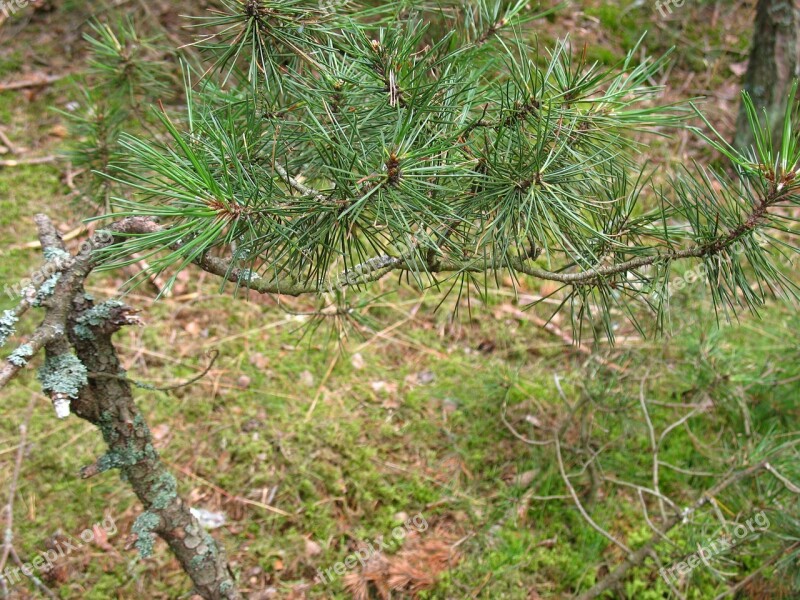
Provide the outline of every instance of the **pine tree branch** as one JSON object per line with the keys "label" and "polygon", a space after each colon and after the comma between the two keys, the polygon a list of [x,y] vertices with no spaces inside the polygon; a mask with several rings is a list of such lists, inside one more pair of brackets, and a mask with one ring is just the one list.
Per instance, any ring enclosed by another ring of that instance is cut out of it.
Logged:
{"label": "pine tree branch", "polygon": [[[400,256],[381,255],[363,262],[323,282],[286,279],[264,279],[247,269],[234,266],[232,260],[204,253],[193,261],[195,265],[208,272],[258,293],[295,296],[322,293],[344,288],[364,285],[379,280],[392,271],[438,274],[459,273],[485,273],[507,269],[541,279],[554,281],[574,286],[587,286],[598,285],[608,278],[648,266],[695,258],[705,258],[723,253],[745,236],[754,232],[768,216],[769,209],[777,205],[793,193],[789,187],[774,186],[752,209],[740,225],[711,241],[680,250],[652,254],[613,264],[603,265],[577,272],[553,271],[534,266],[530,261],[538,256],[539,249],[531,249],[528,253],[513,257],[480,257],[462,260],[435,257],[435,252],[429,252],[427,260],[421,260],[414,249]],[[157,233],[166,229],[147,217],[128,217],[108,227],[110,233],[129,235]],[[299,191],[312,196],[320,193],[295,181]],[[176,243],[171,249],[178,250],[182,247]]]}

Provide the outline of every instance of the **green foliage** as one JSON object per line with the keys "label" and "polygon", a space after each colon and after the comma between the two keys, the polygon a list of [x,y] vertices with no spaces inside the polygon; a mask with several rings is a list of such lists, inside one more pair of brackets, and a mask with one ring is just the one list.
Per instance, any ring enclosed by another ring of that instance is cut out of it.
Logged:
{"label": "green foliage", "polygon": [[118,20],[114,25],[92,20],[89,24],[90,32],[83,36],[89,47],[89,67],[80,80],[81,86],[71,109],[58,112],[67,119],[71,142],[66,154],[80,175],[77,180],[80,193],[107,212],[112,210],[112,197],[121,193],[106,176],[124,156],[118,142],[122,131],[127,128],[147,126],[152,103],[166,101],[173,97],[176,82],[173,67],[165,57],[171,57],[175,52],[161,41],[161,35],[142,36],[132,18]]}
{"label": "green foliage", "polygon": [[688,107],[658,104],[659,88],[650,84],[666,59],[637,61],[639,45],[614,69],[588,63],[562,40],[548,53],[531,47],[520,37],[519,24],[547,13],[531,11],[524,2],[491,1],[431,7],[425,3],[388,3],[378,9],[349,5],[325,11],[300,0],[225,2],[223,12],[198,24],[212,32],[198,43],[213,63],[200,83],[187,65],[187,119],[158,114],[166,140],[122,135],[120,146],[127,158],[111,179],[134,193],[135,199],[117,198],[115,218],[126,215],[157,217],[164,225],[159,231],[129,238],[106,254],[108,268],[132,263],[134,253],[148,258],[153,272],[178,271],[215,249],[230,256],[227,269],[240,286],[294,292],[329,291],[332,272],[358,272],[372,260],[385,260],[386,269],[346,284],[357,287],[397,268],[424,287],[432,284],[465,293],[484,290],[493,273],[504,268],[561,282],[557,294],[577,325],[614,338],[610,312],[617,308],[639,328],[641,300],[661,325],[669,300],[667,285],[673,261],[695,258],[705,263],[717,308],[758,307],[768,295],[792,291],[772,257],[756,240],[756,233],[787,231],[785,214],[774,208],[798,205],[798,145],[793,116],[787,113],[782,147],[776,150],[760,135],[757,156],[745,157],[716,139],[706,138],[732,161],[734,174],[728,175],[697,166],[674,177],[666,190],[656,185],[638,163],[642,134],[667,135],[692,114]]}

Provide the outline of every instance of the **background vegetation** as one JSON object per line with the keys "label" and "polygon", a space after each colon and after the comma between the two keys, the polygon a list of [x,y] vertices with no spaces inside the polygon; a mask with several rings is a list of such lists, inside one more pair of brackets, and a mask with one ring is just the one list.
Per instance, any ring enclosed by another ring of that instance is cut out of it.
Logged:
{"label": "background vegetation", "polygon": [[[718,474],[796,440],[800,375],[797,306],[787,301],[719,327],[703,284],[690,285],[676,294],[665,336],[647,340],[620,318],[616,345],[571,346],[569,323],[558,317],[546,325],[548,303],[524,313],[521,308],[553,291],[524,279],[470,302],[417,292],[388,281],[372,290],[379,298],[356,324],[328,318],[320,327],[308,328],[313,301],[220,295],[218,283],[197,272],[183,272],[169,297],[152,302],[163,282],[156,280],[129,295],[148,327],[126,330],[118,337],[131,378],[161,387],[190,379],[208,364],[207,350],[219,350],[219,357],[202,381],[168,392],[139,390],[138,401],[148,416],[164,458],[180,477],[180,491],[194,506],[227,514],[226,524],[217,531],[250,598],[348,598],[344,577],[325,585],[314,582],[318,568],[327,569],[353,552],[360,542],[387,535],[406,517],[421,512],[431,525],[424,538],[456,549],[460,558],[443,569],[412,555],[405,566],[439,576],[419,594],[428,598],[560,598],[588,588],[623,558],[620,551],[581,517],[567,491],[552,447],[528,444],[568,419],[563,462],[594,521],[633,548],[651,536],[636,490],[608,480],[651,483],[650,431],[640,405],[645,398],[653,428],[660,432],[696,405],[698,412],[664,439],[661,460],[679,469],[662,468],[661,490],[684,506],[692,503]],[[141,84],[168,106],[181,102],[180,74],[173,55],[160,49],[192,40],[181,14],[205,14],[206,5],[126,2],[101,7],[67,0],[36,3],[0,24],[0,118],[7,153],[0,168],[0,284],[13,285],[40,264],[31,214],[44,210],[70,233],[99,208],[94,199],[113,193],[80,169],[100,168],[111,159],[101,151],[87,164],[65,158],[40,164],[14,164],[35,157],[75,152],[75,132],[86,146],[100,150],[124,128],[146,133],[152,116],[144,103],[122,121],[96,126],[98,99],[84,83],[114,57],[102,55],[105,43],[144,53],[154,71],[140,73]],[[44,583],[60,598],[174,598],[190,586],[161,542],[153,558],[142,560],[125,543],[140,507],[112,472],[83,482],[77,471],[100,454],[102,444],[90,426],[73,419],[57,423],[32,371],[3,393],[0,454],[3,480],[9,482],[29,401],[36,400],[15,506],[15,533],[19,551],[32,557],[62,535],[74,536],[106,516],[114,517],[120,533],[71,554]],[[703,108],[716,128],[731,137],[752,21],[753,2],[691,2],[664,18],[650,2],[576,2],[528,26],[544,47],[568,33],[589,59],[615,65],[648,29],[643,49],[655,56],[676,45],[674,59],[660,76],[670,99],[706,96]],[[745,519],[763,508],[774,522],[769,534],[750,540],[713,569],[696,569],[680,589],[686,598],[713,598],[763,565],[786,541],[800,538],[793,494],[778,478],[760,478],[729,489],[715,506],[729,519]],[[657,572],[718,535],[717,517],[711,509],[655,549],[657,555],[633,570],[608,598],[663,598],[672,593]],[[665,167],[722,160],[696,138],[683,133],[648,146],[647,159]],[[749,598],[796,597],[798,586],[771,565],[747,582],[740,594]],[[110,298],[139,265],[93,279],[91,294]],[[64,76],[50,85],[8,86],[46,74]],[[784,459],[781,474],[800,482],[798,461]],[[40,597],[24,582],[10,590],[13,598]],[[126,17],[136,23],[140,38],[125,37]],[[91,59],[85,34],[102,43]],[[0,309],[13,305],[3,294]]]}

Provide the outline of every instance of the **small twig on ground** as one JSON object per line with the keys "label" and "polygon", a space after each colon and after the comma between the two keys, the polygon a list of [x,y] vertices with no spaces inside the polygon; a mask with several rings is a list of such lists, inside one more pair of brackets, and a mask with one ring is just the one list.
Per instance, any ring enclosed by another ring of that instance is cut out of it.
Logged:
{"label": "small twig on ground", "polygon": [[787,478],[781,474],[769,463],[767,463],[764,468],[780,481],[791,492],[796,494],[800,494],[800,487],[799,487]]}
{"label": "small twig on ground", "polygon": [[[30,241],[19,245],[11,246],[4,251],[0,251],[0,255],[10,251],[34,249],[41,249],[41,243],[38,239],[34,241]],[[64,242],[70,241],[80,236],[89,231],[83,224],[62,235],[62,238]]]}
{"label": "small twig on ground", "polygon": [[4,160],[0,160],[0,167],[14,167],[24,165],[48,164],[59,160],[59,157],[52,155],[30,158],[24,158]]}
{"label": "small twig on ground", "polygon": [[2,130],[0,130],[0,141],[7,149],[10,154],[17,154],[20,152],[20,148],[16,147]]}
{"label": "small twig on ground", "polygon": [[796,542],[791,545],[779,551],[773,555],[758,567],[755,571],[751,573],[745,578],[724,592],[715,597],[714,600],[722,600],[727,597],[733,596],[744,587],[764,570],[779,560],[784,555],[800,547],[800,542]]}
{"label": "small twig on ground", "polygon": [[285,517],[292,518],[292,514],[270,505],[238,496],[231,493],[211,482],[201,477],[187,468],[173,464],[169,464],[173,468],[190,477],[204,484],[220,494],[233,501],[239,503],[254,506]]}
{"label": "small twig on ground", "polygon": [[504,399],[501,411],[501,420],[506,427],[513,436],[528,445],[541,446],[553,444],[553,440],[533,440],[525,437],[516,430],[506,418],[507,406],[507,395]]}
{"label": "small twig on ground", "polygon": [[594,521],[583,506],[566,472],[565,466],[562,457],[559,436],[555,435],[554,440],[556,451],[556,456],[561,476],[576,506],[586,522],[594,529],[625,552],[630,557],[631,551],[625,544],[618,540]]}
{"label": "small twig on ground", "polygon": [[[657,543],[661,541],[661,537],[655,535],[643,545],[630,555],[612,571],[590,589],[578,596],[577,600],[593,600],[620,583],[629,571],[643,562],[650,554]],[[672,516],[662,528],[661,532],[664,536],[672,529],[684,521],[690,515],[698,510],[730,486],[764,469],[768,461],[764,460],[739,471],[733,472],[700,495],[696,501],[681,514]]]}
{"label": "small twig on ground", "polygon": [[35,87],[41,87],[49,85],[69,76],[72,73],[63,73],[65,74],[53,75],[41,75],[27,79],[3,83],[0,83],[0,92],[10,91]]}
{"label": "small twig on ground", "polygon": [[15,563],[28,578],[37,589],[49,598],[53,600],[58,600],[58,598],[44,583],[29,570],[30,565],[23,563],[12,545],[11,555]]}
{"label": "small twig on ground", "polygon": [[[639,399],[642,410],[648,430],[652,453],[653,454],[652,475],[653,490],[660,494],[659,483],[659,449],[660,445],[656,440],[655,430],[647,406],[645,395],[645,390],[646,382],[649,376],[649,369],[645,374],[641,381]],[[666,521],[666,512],[663,500],[659,496],[658,500],[662,521]]]}
{"label": "small twig on ground", "polygon": [[[13,517],[14,505],[19,479],[27,445],[27,435],[36,399],[36,395],[31,395],[23,422],[19,427],[20,433],[20,441],[18,447],[12,475],[8,490],[8,498],[4,510],[6,518],[6,525],[3,538],[2,555],[0,555],[0,572],[4,571],[10,555],[18,563],[20,562],[13,546],[13,526],[14,522]],[[8,593],[4,577],[2,590],[4,599]],[[39,582],[50,597],[54,597],[50,591]]]}
{"label": "small twig on ground", "polygon": [[318,387],[314,398],[305,416],[305,422],[309,421],[314,411],[323,392],[324,387],[332,372],[338,360],[339,353],[335,353],[326,372],[323,377]]}

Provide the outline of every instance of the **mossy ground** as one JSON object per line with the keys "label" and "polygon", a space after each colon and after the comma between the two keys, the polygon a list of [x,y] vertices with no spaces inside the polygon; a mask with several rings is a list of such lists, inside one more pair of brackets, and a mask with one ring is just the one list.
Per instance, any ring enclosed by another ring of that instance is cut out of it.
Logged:
{"label": "mossy ground", "polygon": [[[326,587],[313,582],[317,568],[328,568],[352,552],[354,542],[386,535],[407,515],[422,513],[434,529],[460,539],[461,561],[423,598],[562,598],[594,581],[604,560],[618,561],[620,555],[581,518],[570,501],[533,501],[526,492],[534,486],[537,496],[566,493],[550,451],[521,443],[503,423],[504,405],[517,430],[532,438],[566,413],[561,394],[571,403],[588,387],[612,413],[628,410],[646,376],[651,400],[671,403],[689,393],[719,394],[722,381],[742,380],[755,431],[789,432],[798,425],[797,384],[776,386],[758,380],[766,367],[788,379],[798,372],[797,307],[774,302],[759,319],[746,314],[738,324],[718,330],[700,284],[676,300],[667,337],[622,341],[616,349],[601,345],[598,353],[622,366],[622,373],[604,368],[517,313],[521,303],[506,287],[484,303],[463,304],[454,322],[448,304],[435,311],[441,296],[383,284],[376,291],[389,293],[371,311],[373,330],[352,333],[340,346],[322,330],[302,337],[302,321],[280,310],[273,299],[220,297],[216,281],[189,271],[172,297],[153,304],[151,292],[143,287],[125,300],[141,310],[146,327],[122,332],[117,339],[131,378],[161,386],[190,378],[207,364],[206,350],[219,351],[219,359],[201,382],[167,393],[138,389],[137,400],[155,435],[157,447],[178,478],[180,491],[194,506],[227,512],[228,524],[213,533],[226,547],[244,589],[255,597],[327,598],[346,598],[340,578]],[[23,557],[32,557],[59,533],[76,536],[110,514],[119,528],[107,546],[86,545],[66,558],[49,586],[60,598],[177,598],[190,586],[161,540],[146,561],[124,546],[141,507],[113,470],[83,482],[77,472],[105,452],[97,430],[75,419],[57,422],[30,369],[2,394],[4,420],[0,421],[0,456],[4,485],[10,480],[22,420],[32,395],[36,403],[15,504],[16,547]],[[542,26],[545,40],[571,31],[589,43],[591,58],[613,65],[649,27],[654,51],[677,43],[676,66],[666,79],[675,98],[718,92],[708,111],[729,132],[736,104],[730,64],[742,60],[750,30],[745,17],[718,14],[720,3],[689,3],[664,20],[650,4],[583,2],[564,11]],[[71,231],[86,211],[69,200],[61,163],[0,169],[0,284],[13,284],[36,268],[41,257],[23,244],[36,238],[31,215],[44,210]],[[60,119],[50,108],[63,106],[73,91],[68,79],[40,91],[0,93],[0,128],[32,156],[58,151],[61,140]],[[57,13],[12,22],[15,39],[0,50],[0,82],[20,77],[34,65],[76,69],[48,27],[60,18]],[[591,514],[635,544],[650,537],[635,497],[621,494],[597,499]],[[646,430],[609,419],[609,437],[630,436],[606,458],[608,470],[633,478],[646,468]],[[664,598],[667,590],[653,563],[636,568],[614,598]],[[681,136],[651,146],[654,162],[672,164],[709,155],[697,142]],[[664,449],[665,462],[701,469],[703,460],[684,435]],[[667,472],[663,486],[678,498],[690,500],[706,483]],[[697,571],[687,598],[711,598],[725,588],[708,571]],[[112,297],[126,275],[93,277],[89,291],[99,298]],[[60,26],[75,38],[84,17],[79,6]],[[24,581],[13,589],[14,598],[39,597]],[[522,298],[542,292],[533,282],[519,282]],[[29,332],[36,315],[24,318],[18,329]],[[310,308],[306,301],[290,301],[292,309]],[[2,293],[0,309],[13,302]],[[291,516],[269,511],[268,504]]]}

